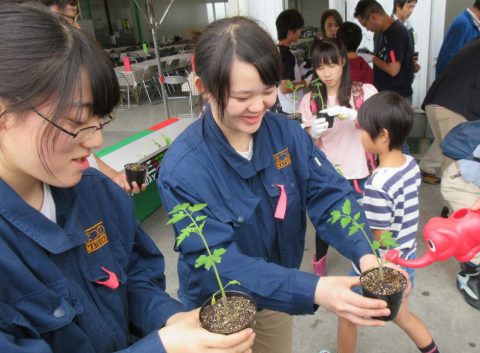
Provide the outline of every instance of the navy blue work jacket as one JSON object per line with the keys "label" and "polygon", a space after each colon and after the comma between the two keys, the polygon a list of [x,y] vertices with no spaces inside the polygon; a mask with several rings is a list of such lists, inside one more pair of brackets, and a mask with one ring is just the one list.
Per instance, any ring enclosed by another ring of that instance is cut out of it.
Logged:
{"label": "navy blue work jacket", "polygon": [[[118,351],[137,353],[166,352],[156,332],[171,315],[183,310],[183,305],[165,294],[164,259],[156,246],[135,220],[131,201],[128,195],[109,179],[93,169],[88,169],[76,187],[63,189],[51,187],[56,206],[57,225],[23,201],[7,184],[0,179],[0,352],[11,353],[109,353]],[[116,289],[97,283],[109,280],[120,284]],[[129,346],[131,333],[144,338]]]}
{"label": "navy blue work jacket", "polygon": [[[326,224],[332,210],[340,209],[347,197],[351,200],[353,212],[362,212],[362,217],[358,222],[366,222],[361,207],[356,203],[353,191],[347,181],[335,171],[322,152],[315,147],[311,139],[301,128],[297,122],[291,121],[284,116],[267,112],[258,131],[253,136],[253,156],[250,161],[242,157],[232,148],[208,111],[205,116],[188,127],[175,141],[169,149],[161,164],[157,181],[165,208],[170,210],[179,203],[207,203],[208,207],[201,211],[208,216],[204,229],[208,244],[212,249],[225,247],[226,251],[218,268],[224,282],[235,279],[241,283],[240,289],[252,295],[260,307],[295,314],[313,313],[316,307],[313,302],[315,289],[319,278],[314,274],[298,271],[304,251],[307,212],[319,234],[346,257],[358,263],[360,257],[371,251],[366,240],[360,235],[348,236],[348,229],[342,229],[340,225]],[[213,273],[202,268],[195,269],[195,259],[206,251],[199,237],[192,234],[176,250],[180,252],[178,270],[180,284],[179,297],[188,308],[196,307],[219,289]],[[281,189],[279,185],[283,186],[287,195],[287,207],[284,219],[274,219]],[[175,233],[188,224],[187,220],[175,224]]]}

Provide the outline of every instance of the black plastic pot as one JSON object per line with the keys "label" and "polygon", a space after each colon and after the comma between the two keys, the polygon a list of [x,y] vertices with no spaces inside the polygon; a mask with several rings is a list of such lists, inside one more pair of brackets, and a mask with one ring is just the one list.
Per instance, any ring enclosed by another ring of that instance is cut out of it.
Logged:
{"label": "black plastic pot", "polygon": [[292,113],[288,115],[288,118],[292,120],[294,120],[300,123],[301,125],[302,121],[302,115],[299,113]]}
{"label": "black plastic pot", "polygon": [[140,188],[145,182],[147,174],[147,167],[145,164],[137,163],[129,163],[124,165],[127,181],[132,188],[133,188],[132,183],[134,180]]}
{"label": "black plastic pot", "polygon": [[[236,291],[225,291],[226,295],[230,305],[228,309],[234,311],[235,307],[230,299],[236,297],[240,297],[246,299],[252,306],[250,311],[248,311],[249,317],[246,316],[244,321],[242,325],[237,327],[233,328],[222,319],[222,325],[217,329],[211,327],[211,323],[205,317],[206,311],[212,309],[212,299],[211,297],[205,301],[201,307],[199,315],[200,322],[202,327],[211,332],[215,333],[226,334],[230,334],[241,331],[246,328],[253,327],[255,320],[255,314],[257,310],[257,306],[255,302],[251,296],[242,292]],[[221,308],[221,302],[222,300],[221,293],[217,293],[215,296],[215,305]],[[231,316],[237,316],[236,314]]]}
{"label": "black plastic pot", "polygon": [[328,124],[328,128],[332,128],[334,123],[335,116],[331,116],[326,113],[327,112],[318,112],[317,114],[317,118],[325,118]]}
{"label": "black plastic pot", "polygon": [[381,294],[375,293],[371,291],[364,286],[362,281],[368,273],[376,271],[378,272],[378,268],[374,268],[366,271],[360,276],[360,281],[361,283],[363,296],[370,298],[379,299],[384,300],[387,304],[387,306],[390,310],[390,315],[386,316],[376,317],[374,318],[383,321],[389,321],[393,320],[396,316],[398,312],[400,306],[402,302],[403,295],[406,287],[407,281],[404,275],[400,272],[392,268],[386,267],[384,269],[385,272],[390,271],[394,272],[399,275],[403,278],[403,284],[402,288],[398,291],[391,294]]}

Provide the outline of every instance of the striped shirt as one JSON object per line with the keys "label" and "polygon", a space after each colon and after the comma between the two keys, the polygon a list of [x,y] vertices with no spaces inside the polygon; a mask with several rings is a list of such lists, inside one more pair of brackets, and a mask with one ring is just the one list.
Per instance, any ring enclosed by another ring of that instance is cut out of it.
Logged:
{"label": "striped shirt", "polygon": [[383,229],[391,231],[393,235],[399,245],[398,249],[403,250],[402,253],[406,254],[413,250],[416,250],[416,234],[418,226],[419,214],[419,201],[418,196],[421,180],[419,168],[415,160],[410,156],[404,155],[406,161],[402,166],[394,168],[386,167],[376,169],[366,182],[364,194],[363,205],[368,222],[372,229]]}

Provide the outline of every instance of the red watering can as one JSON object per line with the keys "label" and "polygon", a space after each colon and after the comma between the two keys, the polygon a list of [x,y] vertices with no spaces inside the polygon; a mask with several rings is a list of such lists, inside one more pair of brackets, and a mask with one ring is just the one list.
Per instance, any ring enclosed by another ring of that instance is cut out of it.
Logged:
{"label": "red watering can", "polygon": [[463,208],[458,210],[446,219],[438,217],[430,219],[425,225],[423,233],[427,251],[422,257],[412,260],[405,260],[399,257],[399,252],[395,250],[388,251],[385,257],[386,260],[405,267],[414,268],[418,268],[427,266],[436,261],[442,261],[454,257],[461,262],[467,262],[480,251],[480,210],[475,211]]}

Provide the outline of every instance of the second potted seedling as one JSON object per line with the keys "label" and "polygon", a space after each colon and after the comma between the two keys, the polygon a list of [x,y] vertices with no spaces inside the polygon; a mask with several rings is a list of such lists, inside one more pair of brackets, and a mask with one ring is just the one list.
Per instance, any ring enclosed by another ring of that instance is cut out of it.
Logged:
{"label": "second potted seedling", "polygon": [[293,99],[293,113],[292,113],[288,115],[289,119],[295,120],[301,124],[302,122],[302,115],[296,111],[296,96],[297,92],[299,89],[304,87],[304,85],[302,84],[294,85],[292,81],[290,81],[290,80],[286,82],[286,88],[290,89],[292,91]]}
{"label": "second potted seedling", "polygon": [[396,241],[392,236],[392,233],[387,231],[381,234],[380,242],[376,240],[371,241],[364,229],[365,223],[357,223],[361,213],[359,212],[352,216],[352,212],[350,200],[348,198],[344,203],[341,210],[336,210],[332,211],[328,222],[334,224],[339,222],[342,228],[349,228],[349,235],[353,235],[360,231],[368,242],[374,254],[379,266],[377,268],[369,269],[361,274],[360,279],[363,295],[366,297],[381,299],[387,302],[387,305],[391,312],[389,316],[375,318],[385,321],[393,320],[397,315],[407,283],[407,279],[402,273],[395,269],[383,266],[385,261],[382,257],[377,255],[376,251],[382,247],[388,250],[399,246]]}
{"label": "second potted seedling", "polygon": [[124,166],[127,181],[132,189],[133,187],[132,182],[135,181],[140,188],[144,183],[145,183],[147,175],[148,168],[147,165],[140,163],[129,163]]}
{"label": "second potted seedling", "polygon": [[195,268],[203,267],[208,271],[213,270],[219,289],[215,294],[202,305],[200,312],[200,320],[202,327],[211,332],[225,334],[231,334],[242,330],[248,327],[253,327],[255,314],[257,309],[256,304],[250,296],[241,292],[224,290],[231,285],[241,285],[237,280],[230,280],[227,284],[223,284],[217,267],[226,251],[224,248],[217,248],[212,252],[203,233],[203,231],[207,217],[206,215],[199,214],[208,204],[201,204],[191,205],[187,203],[176,205],[173,210],[169,212],[171,218],[166,224],[174,224],[182,220],[187,219],[190,223],[180,230],[177,237],[176,246],[179,247],[191,234],[195,234],[200,237],[205,247],[206,253],[201,255],[196,259]]}

